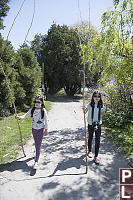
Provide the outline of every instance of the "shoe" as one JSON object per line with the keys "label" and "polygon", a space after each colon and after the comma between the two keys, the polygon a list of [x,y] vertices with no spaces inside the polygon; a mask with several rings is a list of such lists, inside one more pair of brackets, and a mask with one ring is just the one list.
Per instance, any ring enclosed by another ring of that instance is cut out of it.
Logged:
{"label": "shoe", "polygon": [[91,158],[93,157],[92,152],[88,152],[88,157]]}
{"label": "shoe", "polygon": [[95,163],[98,164],[100,163],[100,159],[99,158],[95,156],[94,159]]}
{"label": "shoe", "polygon": [[39,167],[37,162],[35,162],[33,166],[33,169],[38,169],[38,167]]}

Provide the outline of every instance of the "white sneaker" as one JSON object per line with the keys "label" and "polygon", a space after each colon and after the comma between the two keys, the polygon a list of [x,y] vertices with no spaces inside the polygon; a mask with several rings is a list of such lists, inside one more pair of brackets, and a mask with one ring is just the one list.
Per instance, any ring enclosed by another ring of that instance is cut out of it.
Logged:
{"label": "white sneaker", "polygon": [[33,166],[33,169],[38,169],[38,167],[39,167],[37,162],[35,162]]}
{"label": "white sneaker", "polygon": [[94,157],[93,156],[92,152],[88,152],[88,157],[90,158]]}

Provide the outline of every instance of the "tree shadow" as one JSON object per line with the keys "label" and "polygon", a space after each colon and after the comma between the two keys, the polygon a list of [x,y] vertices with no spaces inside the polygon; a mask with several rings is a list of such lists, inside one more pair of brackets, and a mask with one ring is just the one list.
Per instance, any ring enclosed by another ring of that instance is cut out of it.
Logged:
{"label": "tree shadow", "polygon": [[73,102],[79,102],[81,100],[82,96],[80,95],[69,97],[71,96],[61,95],[51,95],[53,96],[49,95],[47,99],[48,100],[54,102],[60,102],[64,103]]}
{"label": "tree shadow", "polygon": [[[78,158],[69,158],[66,160],[64,160],[58,163],[56,167],[53,172],[49,177],[55,176],[56,172],[59,171],[64,171],[68,169],[73,167],[77,169],[80,169],[81,165],[85,166],[83,165],[85,165],[85,161],[83,160],[84,156],[84,155]],[[70,174],[68,175],[78,175],[76,174],[72,174],[74,173]],[[62,175],[58,175],[56,176],[60,176]]]}
{"label": "tree shadow", "polygon": [[[50,192],[49,200],[57,199],[58,200],[75,200],[79,199],[100,200],[108,200],[106,199],[116,200],[119,192],[119,168],[127,168],[128,166],[126,161],[123,157],[112,144],[106,135],[102,135],[101,138],[100,157],[102,158],[99,166],[95,165],[92,159],[88,159],[88,174],[85,174],[85,168],[86,164],[85,157],[85,136],[83,128],[78,128],[74,130],[70,129],[66,129],[55,131],[49,132],[50,137],[46,137],[43,141],[42,148],[46,153],[49,158],[52,154],[52,159],[47,163],[45,159],[42,163],[42,170],[40,174],[44,175],[31,178],[25,176],[19,180],[14,181],[34,180],[38,179],[43,181],[38,181],[39,185],[37,189],[41,192],[41,195],[45,195],[45,193]],[[30,172],[30,176],[35,176],[36,171],[28,167],[27,163],[31,158],[22,161],[18,161],[12,162],[10,168],[9,166],[8,171],[13,171],[17,170],[22,169],[23,172]],[[44,169],[49,167],[54,163],[52,170],[50,170],[50,175],[45,173]],[[57,157],[54,159],[55,154]]]}
{"label": "tree shadow", "polygon": [[[50,198],[50,200],[54,199],[63,200],[61,199],[66,200],[70,199],[73,200],[81,199],[96,200],[105,200],[109,199],[113,200],[117,199],[115,197],[117,196],[118,198],[118,193],[117,195],[115,190],[116,188],[115,184],[112,188],[110,192],[109,189],[109,184],[108,187],[108,194],[107,196],[105,191],[105,193],[102,192],[106,189],[102,188],[105,186],[102,181],[98,182],[95,181],[97,180],[89,179],[88,177],[88,181],[84,184],[81,186],[77,187],[77,189],[73,189],[72,184],[65,186],[53,194],[52,198]],[[74,186],[79,185],[82,181],[83,178],[81,177],[80,176],[77,182],[76,180],[73,184]],[[55,188],[53,189],[57,189],[57,186],[59,186],[58,182],[55,182]],[[41,189],[43,190],[43,189],[45,190],[46,185],[45,183]],[[50,186],[50,183],[49,184]]]}
{"label": "tree shadow", "polygon": [[[60,153],[63,155],[64,150],[66,152],[65,154],[70,152],[70,153],[74,154],[79,153],[80,148],[81,149],[83,149],[86,147],[82,146],[83,147],[77,145],[77,148],[74,147],[73,143],[78,141],[82,142],[86,141],[84,140],[84,132],[83,128],[79,128],[75,130],[67,129],[62,130],[54,131],[49,132],[50,137],[45,139],[44,145],[43,143],[42,145],[42,149],[46,149],[46,153],[52,153],[57,151],[61,151]],[[82,135],[83,137],[81,137],[81,133]]]}
{"label": "tree shadow", "polygon": [[[110,140],[108,139],[106,135],[102,134],[101,139],[101,143],[99,155],[101,157],[101,161],[100,165],[96,165],[93,160],[88,158],[88,174],[82,173],[80,169],[85,169],[86,162],[85,161],[85,136],[83,128],[79,128],[75,130],[68,129],[55,131],[52,131],[48,134],[51,134],[51,137],[44,141],[43,147],[48,155],[53,154],[58,152],[59,160],[57,164],[54,169],[52,174],[47,177],[52,178],[53,181],[43,184],[40,189],[42,193],[50,189],[51,186],[56,190],[53,195],[50,199],[59,199],[59,200],[63,199],[65,200],[70,199],[75,200],[80,199],[101,200],[99,199],[105,200],[109,199],[114,200],[118,200],[119,188],[119,168],[129,168],[128,164],[124,158],[112,144]],[[60,181],[63,176],[70,180],[75,176],[77,177],[75,181],[71,184],[64,184]],[[94,144],[95,138],[93,138],[93,153],[94,151]],[[72,173],[72,168],[77,172]],[[58,177],[55,182],[54,177]],[[77,171],[79,168],[80,172],[78,174]]]}
{"label": "tree shadow", "polygon": [[18,161],[19,159],[24,158],[26,157],[22,157],[20,158],[19,158],[14,161],[10,163],[1,164],[0,167],[0,172],[7,171],[14,172],[12,171],[22,170],[23,172],[30,173],[28,172],[32,170],[32,167],[30,166],[28,166],[27,162],[28,162],[33,159],[34,159],[34,157],[30,158],[20,161]]}
{"label": "tree shadow", "polygon": [[43,184],[43,185],[40,190],[42,192],[45,190],[50,190],[55,188],[60,184],[56,182],[51,182],[49,183]]}

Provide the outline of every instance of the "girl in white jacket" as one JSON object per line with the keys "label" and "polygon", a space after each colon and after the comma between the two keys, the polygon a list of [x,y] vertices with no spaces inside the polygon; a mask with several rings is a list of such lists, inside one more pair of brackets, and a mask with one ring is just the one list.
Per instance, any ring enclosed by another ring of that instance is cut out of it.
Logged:
{"label": "girl in white jacket", "polygon": [[41,145],[43,137],[43,135],[45,136],[47,135],[48,125],[48,121],[47,112],[45,108],[44,101],[43,103],[43,98],[39,96],[38,96],[35,98],[34,105],[27,113],[22,116],[16,116],[17,119],[24,119],[30,115],[31,115],[32,119],[32,132],[35,144],[36,153],[35,158],[35,162],[33,168],[36,169],[38,168],[38,162],[40,154]]}

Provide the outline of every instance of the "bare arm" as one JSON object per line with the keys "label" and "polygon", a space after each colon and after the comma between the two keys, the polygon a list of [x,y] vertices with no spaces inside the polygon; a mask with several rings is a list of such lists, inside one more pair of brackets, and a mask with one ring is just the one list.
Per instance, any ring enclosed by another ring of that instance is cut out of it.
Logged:
{"label": "bare arm", "polygon": [[45,125],[44,136],[46,136],[48,131],[48,117],[46,109],[44,109],[44,123]]}

